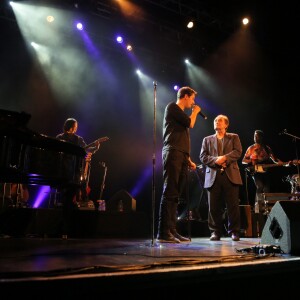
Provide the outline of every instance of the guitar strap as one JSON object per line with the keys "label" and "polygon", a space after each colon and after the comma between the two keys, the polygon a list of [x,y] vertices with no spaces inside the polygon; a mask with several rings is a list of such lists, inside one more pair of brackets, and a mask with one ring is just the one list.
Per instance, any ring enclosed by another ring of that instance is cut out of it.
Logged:
{"label": "guitar strap", "polygon": [[267,145],[263,145],[263,146],[265,150],[268,155],[269,157],[270,155],[270,149]]}

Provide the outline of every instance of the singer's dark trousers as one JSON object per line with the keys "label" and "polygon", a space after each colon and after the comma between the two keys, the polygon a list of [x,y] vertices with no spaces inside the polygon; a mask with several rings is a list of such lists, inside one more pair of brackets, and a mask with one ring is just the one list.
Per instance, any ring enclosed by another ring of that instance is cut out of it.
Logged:
{"label": "singer's dark trousers", "polygon": [[160,205],[159,217],[158,230],[159,235],[163,235],[170,232],[175,227],[174,222],[177,218],[177,209],[179,197],[180,197],[185,189],[187,179],[188,165],[188,154],[175,150],[169,150],[162,153],[163,165],[163,178],[164,182]]}
{"label": "singer's dark trousers", "polygon": [[208,225],[211,232],[214,232],[221,237],[224,230],[224,213],[226,207],[227,213],[227,228],[225,228],[230,236],[233,232],[239,234],[240,230],[240,221],[239,198],[239,185],[233,184],[228,178],[225,172],[220,172],[222,171],[218,169],[215,181],[212,187],[207,190],[209,208],[208,217]]}

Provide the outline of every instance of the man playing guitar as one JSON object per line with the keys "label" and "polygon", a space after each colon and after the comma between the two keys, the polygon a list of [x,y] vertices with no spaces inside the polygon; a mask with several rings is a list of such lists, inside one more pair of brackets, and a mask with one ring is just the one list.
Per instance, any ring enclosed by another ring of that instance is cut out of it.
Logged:
{"label": "man playing guitar", "polygon": [[291,162],[285,163],[283,162],[275,156],[272,150],[269,146],[265,144],[264,139],[264,135],[263,131],[259,130],[255,130],[254,135],[254,144],[248,147],[242,160],[242,164],[247,165],[247,169],[251,171],[252,178],[256,187],[256,196],[255,203],[260,199],[260,193],[270,193],[270,177],[266,169],[271,166],[280,166],[289,165]]}

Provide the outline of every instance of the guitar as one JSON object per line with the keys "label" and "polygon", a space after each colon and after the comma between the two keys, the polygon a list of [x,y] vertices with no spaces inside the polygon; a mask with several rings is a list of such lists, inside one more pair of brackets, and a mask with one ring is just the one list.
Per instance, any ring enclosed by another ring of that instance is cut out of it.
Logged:
{"label": "guitar", "polygon": [[[90,171],[90,165],[92,156],[98,149],[96,150],[88,153],[85,159],[85,166],[83,174],[83,179],[86,183],[87,186],[88,182],[88,179]],[[104,142],[109,140],[110,139],[106,136],[107,137],[102,137],[98,139],[84,147],[86,150],[91,147],[96,145],[98,143]]]}
{"label": "guitar", "polygon": [[282,162],[275,164],[258,164],[250,166],[249,166],[246,168],[249,172],[253,174],[258,173],[264,173],[266,172],[268,168],[277,167],[289,167],[293,165],[298,165],[300,164],[300,160],[292,160],[294,161],[286,162]]}
{"label": "guitar", "polygon": [[[92,156],[98,149],[97,147],[96,150],[88,152],[85,158],[85,165],[81,178],[81,188],[79,194],[79,199],[87,199],[90,193],[91,189],[89,186],[89,180],[91,168],[91,164]],[[109,140],[109,138],[107,137],[102,137],[84,147],[85,150],[87,150],[91,147],[96,147],[96,144],[99,143],[104,142]]]}
{"label": "guitar", "polygon": [[89,144],[84,147],[84,149],[87,149],[91,147],[96,145],[98,143],[104,142],[109,140],[109,137],[105,136],[106,137],[102,137]]}

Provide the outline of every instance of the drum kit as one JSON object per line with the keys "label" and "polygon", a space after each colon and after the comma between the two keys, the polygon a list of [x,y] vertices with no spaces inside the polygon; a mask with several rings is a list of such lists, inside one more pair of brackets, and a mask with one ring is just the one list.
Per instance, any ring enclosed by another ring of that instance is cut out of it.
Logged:
{"label": "drum kit", "polygon": [[291,194],[293,194],[294,195],[292,199],[290,200],[300,200],[300,185],[299,174],[295,174],[293,175],[287,175],[289,176],[285,177],[285,181],[289,182],[291,186]]}
{"label": "drum kit", "polygon": [[275,203],[279,201],[286,200],[300,201],[300,185],[299,174],[295,174],[293,175],[289,175],[283,178],[282,180],[290,183],[291,187],[291,188],[290,192],[280,193],[261,193],[256,195],[256,198],[254,208],[254,212],[256,213],[260,213],[264,215],[268,215],[270,212]]}
{"label": "drum kit", "polygon": [[[285,181],[289,182],[291,186],[291,194],[294,194],[291,200],[300,200],[300,193],[299,170],[300,160],[298,160],[298,155],[296,161],[293,161],[293,164],[298,167],[297,168],[298,173],[291,176],[289,174],[285,179]],[[296,141],[300,141],[300,137],[299,137],[288,132],[287,129],[283,129],[283,131],[278,134],[280,135],[284,135],[289,137],[292,138],[293,141],[295,145],[295,152],[298,153],[298,151]]]}

